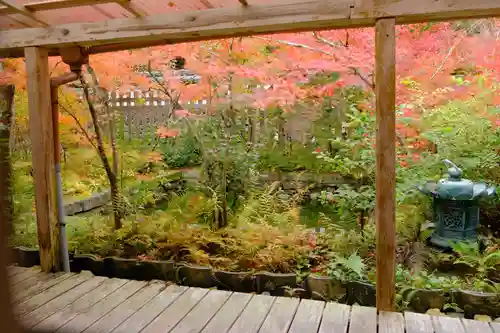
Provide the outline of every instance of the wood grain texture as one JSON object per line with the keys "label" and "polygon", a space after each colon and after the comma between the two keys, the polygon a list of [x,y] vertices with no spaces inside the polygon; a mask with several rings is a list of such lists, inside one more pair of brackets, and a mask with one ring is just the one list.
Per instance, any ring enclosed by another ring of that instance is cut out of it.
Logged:
{"label": "wood grain texture", "polygon": [[98,320],[131,296],[145,286],[147,282],[139,281],[128,281],[125,285],[95,304],[90,308],[77,316],[59,328],[56,332],[61,333],[80,333],[82,332]]}
{"label": "wood grain texture", "polygon": [[107,279],[106,277],[95,277],[89,279],[48,302],[26,315],[22,320],[23,326],[26,328],[30,328],[34,326],[55,313],[59,311],[93,289],[97,287]]}
{"label": "wood grain texture", "polygon": [[25,280],[33,277],[37,274],[41,272],[39,265],[26,270],[21,273],[14,276],[10,279],[12,287],[19,283],[24,281]]}
{"label": "wood grain texture", "polygon": [[54,154],[53,149],[54,144],[50,93],[50,79],[48,59],[48,50],[35,47],[27,47],[25,51],[28,95],[30,136],[32,147],[32,162],[35,190],[35,196],[37,227],[41,267],[44,272],[58,271],[60,263],[59,256],[59,244],[58,239],[59,231],[57,227],[57,215]]}
{"label": "wood grain texture", "polygon": [[378,317],[379,333],[404,333],[405,329],[404,318],[402,314],[397,312],[389,312],[381,311]]}
{"label": "wood grain texture", "polygon": [[396,158],[395,97],[396,82],[395,69],[395,18],[378,20],[375,27],[376,59],[375,91],[376,97],[376,210],[377,245],[376,250],[376,279],[380,282],[376,284],[376,302],[378,311],[394,311],[395,301],[396,233],[395,207]]}
{"label": "wood grain texture", "polygon": [[290,333],[316,333],[319,327],[325,303],[321,301],[312,300],[306,299],[302,299],[295,315],[292,322],[291,326],[289,330]]}
{"label": "wood grain texture", "polygon": [[229,331],[231,333],[256,333],[259,329],[264,321],[275,300],[273,297],[264,295],[254,295],[248,304],[238,318],[234,323]]}
{"label": "wood grain texture", "polygon": [[500,323],[496,322],[491,322],[493,323],[490,323],[492,330],[493,328],[494,333],[500,333]]}
{"label": "wood grain texture", "polygon": [[300,300],[295,298],[289,298],[281,297],[277,298],[270,311],[267,317],[261,327],[258,333],[284,333],[288,332],[300,302]]}
{"label": "wood grain texture", "polygon": [[44,291],[34,296],[19,304],[16,309],[17,316],[23,316],[33,311],[71,289],[76,287],[87,280],[92,278],[92,276],[88,274],[78,274],[80,275],[75,275]]}
{"label": "wood grain texture", "polygon": [[179,323],[180,320],[207,294],[208,290],[199,288],[190,288],[184,293],[172,304],[154,319],[141,333],[147,333],[168,332]]}
{"label": "wood grain texture", "polygon": [[141,331],[145,327],[178,298],[189,288],[186,287],[174,285],[168,287],[155,297],[149,302],[125,321],[112,332],[114,333],[136,333]]}
{"label": "wood grain texture", "polygon": [[446,316],[431,316],[434,329],[435,333],[466,333],[466,332],[462,323],[459,318],[454,318]]}
{"label": "wood grain texture", "polygon": [[97,321],[84,331],[88,333],[110,333],[124,321],[132,315],[164,289],[165,287],[163,283],[158,283],[152,282],[133,295]]}
{"label": "wood grain texture", "polygon": [[219,310],[230,296],[231,292],[219,290],[210,290],[206,296],[191,310],[171,332],[172,333],[199,333],[211,319]]}
{"label": "wood grain texture", "polygon": [[493,330],[488,322],[478,321],[479,320],[462,319],[462,322],[464,326],[467,333],[494,333]]}
{"label": "wood grain texture", "polygon": [[38,46],[49,47],[65,47],[76,43],[83,45],[116,44],[115,51],[131,48],[183,42],[281,32],[307,31],[320,29],[353,28],[365,26],[374,26],[377,18],[396,17],[398,25],[430,21],[475,18],[493,16],[500,16],[500,3],[496,0],[456,0],[452,2],[429,0],[400,0],[379,4],[375,1],[366,0],[362,1],[342,0],[331,1],[321,0],[309,0],[307,1],[274,2],[253,4],[249,6],[235,6],[183,12],[175,12],[138,18],[115,19],[89,24],[79,22],[46,28],[12,29],[0,32],[0,56],[21,56],[20,50],[24,47]]}
{"label": "wood grain texture", "polygon": [[205,327],[202,332],[205,333],[218,333],[227,332],[236,320],[240,315],[251,299],[252,295],[250,294],[235,292],[230,297],[223,306]]}
{"label": "wood grain texture", "polygon": [[351,308],[349,305],[342,304],[330,302],[327,303],[323,312],[323,316],[320,327],[318,333],[347,333],[347,328],[349,323]]}
{"label": "wood grain texture", "polygon": [[50,288],[75,275],[74,273],[64,273],[60,272],[55,274],[48,274],[44,277],[40,277],[40,279],[34,284],[24,289],[13,288],[13,293],[12,298],[14,304],[21,303],[34,296],[41,293]]}
{"label": "wood grain texture", "polygon": [[106,279],[102,284],[73,303],[52,315],[33,327],[33,330],[39,332],[53,332],[77,316],[82,313],[125,284],[128,281],[120,279]]}
{"label": "wood grain texture", "polygon": [[430,315],[411,312],[405,312],[404,316],[405,318],[405,324],[407,333],[434,333],[433,324]]}
{"label": "wood grain texture", "polygon": [[[80,6],[93,5],[117,2],[117,0],[43,0],[41,1],[35,1],[24,5],[25,8],[31,11],[39,11],[59,9],[68,8],[76,8]],[[17,10],[13,9],[3,5],[0,9],[0,15],[16,14]]]}
{"label": "wood grain texture", "polygon": [[48,26],[49,24],[41,17],[36,13],[35,13],[24,6],[24,5],[20,4],[14,0],[0,0],[0,4],[1,4],[13,11],[15,13],[17,13],[27,17],[28,18],[32,21],[34,26],[42,25],[43,26]]}
{"label": "wood grain texture", "polygon": [[349,333],[376,333],[377,329],[377,310],[374,308],[354,305],[351,309],[351,316],[349,328]]}

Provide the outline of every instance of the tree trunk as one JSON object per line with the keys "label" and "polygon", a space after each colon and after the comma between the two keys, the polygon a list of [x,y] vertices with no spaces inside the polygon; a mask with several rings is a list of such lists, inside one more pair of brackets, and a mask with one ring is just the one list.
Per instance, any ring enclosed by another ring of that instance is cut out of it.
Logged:
{"label": "tree trunk", "polygon": [[120,203],[120,195],[118,185],[117,177],[111,168],[111,166],[105,152],[102,134],[98,122],[98,117],[97,112],[90,98],[87,84],[81,75],[80,79],[83,89],[84,95],[88,105],[92,120],[96,136],[97,142],[97,148],[98,154],[101,160],[107,175],[110,186],[111,192],[112,202],[114,217],[114,226],[116,230],[120,229],[122,226],[121,220],[122,218],[122,211]]}

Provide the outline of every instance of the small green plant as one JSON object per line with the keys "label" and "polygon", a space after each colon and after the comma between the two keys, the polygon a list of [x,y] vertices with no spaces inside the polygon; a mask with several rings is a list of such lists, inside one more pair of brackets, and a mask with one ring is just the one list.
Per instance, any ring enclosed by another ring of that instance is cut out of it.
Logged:
{"label": "small green plant", "polygon": [[366,266],[361,257],[357,253],[353,253],[347,258],[343,256],[339,255],[334,255],[328,264],[327,269],[327,275],[331,276],[342,281],[349,281],[366,280],[366,271],[365,273]]}

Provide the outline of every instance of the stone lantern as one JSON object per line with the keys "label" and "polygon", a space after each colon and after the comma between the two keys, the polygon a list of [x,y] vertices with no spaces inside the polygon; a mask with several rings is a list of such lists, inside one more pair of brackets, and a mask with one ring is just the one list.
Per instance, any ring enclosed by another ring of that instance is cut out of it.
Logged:
{"label": "stone lantern", "polygon": [[437,183],[433,182],[429,182],[418,188],[421,192],[432,197],[433,203],[433,221],[435,225],[435,230],[430,239],[431,244],[443,249],[451,249],[451,242],[462,241],[477,242],[477,236],[476,231],[479,224],[479,206],[478,199],[483,198],[492,197],[495,193],[495,187],[490,187],[483,183],[475,183],[470,180],[462,178],[462,170],[449,160],[443,160],[447,168],[448,178],[439,180]]}

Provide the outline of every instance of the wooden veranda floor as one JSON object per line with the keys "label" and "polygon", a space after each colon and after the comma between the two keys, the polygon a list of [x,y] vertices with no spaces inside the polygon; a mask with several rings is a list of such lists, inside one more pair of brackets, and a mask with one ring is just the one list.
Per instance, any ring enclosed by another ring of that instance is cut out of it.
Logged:
{"label": "wooden veranda floor", "polygon": [[284,332],[303,333],[404,333],[500,333],[500,323],[493,323],[413,313],[377,313],[375,308],[345,305],[311,300],[229,292],[225,291],[185,287],[158,281],[147,282],[101,277],[84,272],[79,274],[69,273],[44,274],[36,267],[31,268],[9,267],[9,273],[15,310],[23,326],[36,332],[93,333],[132,333],[136,332],[153,333],[173,332],[178,333],[258,333],[280,333]]}

